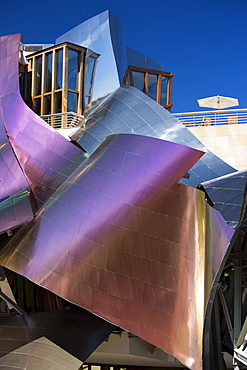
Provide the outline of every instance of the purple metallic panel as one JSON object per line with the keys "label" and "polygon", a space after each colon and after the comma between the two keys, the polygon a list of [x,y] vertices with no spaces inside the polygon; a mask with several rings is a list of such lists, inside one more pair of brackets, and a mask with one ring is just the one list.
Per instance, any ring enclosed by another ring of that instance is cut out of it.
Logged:
{"label": "purple metallic panel", "polygon": [[[46,204],[39,212],[33,224],[22,238],[13,239],[0,254],[0,264],[22,275],[62,297],[129,331],[173,355],[193,370],[201,370],[203,324],[206,305],[212,283],[221,263],[233,233],[217,211],[206,204],[203,192],[177,183],[203,154],[194,149],[162,140],[134,135],[109,136],[85,162],[82,152],[48,126],[23,103],[18,90],[18,66],[19,34],[0,38],[0,99],[2,116],[0,161],[10,182],[11,195],[5,189],[2,193],[3,197],[13,195],[2,203],[3,212],[6,204],[10,213],[8,225],[28,219],[27,186],[23,186],[23,175],[10,155],[11,149],[4,135],[3,124],[11,145],[39,205]],[[13,209],[18,211],[14,220]],[[18,214],[24,215],[20,221]]]}
{"label": "purple metallic panel", "polygon": [[2,110],[0,106],[0,169],[1,167],[0,176],[0,201],[28,187],[28,183],[19,164],[11,146],[8,140],[4,127],[4,123]]}
{"label": "purple metallic panel", "polygon": [[243,220],[241,218],[243,208],[244,199],[246,188],[247,170],[243,171],[240,171],[224,176],[211,180],[201,184],[200,187],[207,193],[207,197],[212,201],[216,209],[218,209],[226,221],[229,226],[236,228],[240,226]]}
{"label": "purple metallic panel", "polygon": [[0,203],[0,233],[1,233],[9,229],[11,229],[21,225],[22,224],[31,221],[34,217],[30,202],[29,191],[26,189],[8,198]]}
{"label": "purple metallic panel", "polygon": [[17,157],[19,162],[39,205],[42,205],[49,197],[65,180],[73,171],[83,159],[82,151],[64,138],[57,132],[49,126],[31,110],[27,107],[20,96],[18,83],[19,79],[18,64],[18,58],[20,39],[20,34],[0,37],[0,48],[1,52],[0,63],[0,101],[3,123],[11,144]]}
{"label": "purple metallic panel", "polygon": [[[0,357],[5,356],[9,353],[26,344],[34,341],[41,337],[45,337],[64,350],[84,362],[92,353],[105,339],[115,328],[111,324],[84,310],[77,311],[73,310],[57,310],[21,315],[11,315],[1,316],[0,347]],[[42,367],[38,362],[35,367],[37,369],[54,369],[54,367]],[[0,361],[0,369],[3,369],[3,365],[4,357]],[[43,357],[46,358],[46,348],[43,352]],[[68,369],[78,369],[72,366]],[[61,362],[59,369],[63,369]],[[28,368],[33,370],[33,367]]]}
{"label": "purple metallic panel", "polygon": [[[224,222],[220,214],[205,203],[204,192],[176,183],[202,154],[187,147],[157,139],[132,135],[119,135],[110,137],[92,154],[54,195],[37,217],[36,223],[18,245],[10,245],[11,253],[6,248],[1,255],[0,263],[70,301],[127,330],[170,353],[192,369],[201,370],[203,323],[206,303],[209,292],[204,288],[206,282],[209,287],[220,264],[233,232]],[[205,269],[208,261],[213,268]],[[213,237],[208,238],[207,233]]]}
{"label": "purple metallic panel", "polygon": [[16,41],[16,36],[7,36],[2,38],[1,37],[0,72],[0,170],[0,233],[8,229],[13,228],[31,220],[34,217],[30,202],[29,193],[28,189],[29,185],[25,176],[10,144],[5,130],[5,126],[2,102],[3,98],[8,96],[9,89],[14,89],[18,88],[18,69],[14,67],[16,63],[11,56],[11,54],[15,48],[19,48],[19,41]]}

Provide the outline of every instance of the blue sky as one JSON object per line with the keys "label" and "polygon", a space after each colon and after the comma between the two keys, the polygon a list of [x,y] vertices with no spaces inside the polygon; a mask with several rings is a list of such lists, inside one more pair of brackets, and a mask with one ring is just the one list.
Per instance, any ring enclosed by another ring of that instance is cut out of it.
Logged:
{"label": "blue sky", "polygon": [[175,73],[173,80],[173,112],[193,111],[202,110],[198,106],[197,99],[218,94],[238,98],[240,103],[239,108],[247,108],[247,0],[157,0],[147,1],[135,0],[131,1],[121,0],[44,0],[40,1],[28,0],[22,2],[18,0],[3,1],[0,14],[0,35],[22,33],[25,43],[54,43],[55,38],[87,19],[108,9],[117,15],[122,20],[126,45],[163,62],[166,71]]}

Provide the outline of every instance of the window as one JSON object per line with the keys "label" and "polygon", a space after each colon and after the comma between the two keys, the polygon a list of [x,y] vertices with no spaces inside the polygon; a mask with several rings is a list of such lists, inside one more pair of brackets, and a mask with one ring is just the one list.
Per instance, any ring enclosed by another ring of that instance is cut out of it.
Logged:
{"label": "window", "polygon": [[124,84],[136,87],[138,89],[160,104],[168,110],[170,110],[172,106],[171,101],[171,80],[174,75],[173,73],[170,73],[142,68],[132,66],[128,66],[124,79]]}
{"label": "window", "polygon": [[141,91],[145,93],[146,93],[145,82],[145,74],[143,72],[133,71],[132,70],[133,82],[134,86]]}
{"label": "window", "polygon": [[79,66],[80,68],[79,61],[79,52],[71,49],[68,49],[68,89],[72,89],[73,90],[78,91],[79,79]]}
{"label": "window", "polygon": [[35,78],[35,95],[41,95],[41,89],[42,71],[42,64],[43,56],[40,56],[35,58],[35,71],[36,69]]}
{"label": "window", "polygon": [[56,61],[54,74],[55,76],[55,89],[62,89],[63,85],[63,48],[55,50],[55,55]]}
{"label": "window", "polygon": [[92,97],[92,86],[96,63],[95,62],[99,55],[90,51],[90,57],[87,56],[88,49],[69,43],[63,43],[47,49],[38,51],[27,56],[27,59],[29,64],[26,73],[20,73],[20,90],[24,100],[39,116],[61,113],[74,112],[78,114],[82,114],[87,106],[91,103]]}
{"label": "window", "polygon": [[90,107],[92,100],[92,90],[94,78],[94,74],[96,66],[96,61],[98,60],[90,56],[89,55],[86,59],[86,67],[85,90],[85,106],[86,108]]}
{"label": "window", "polygon": [[52,91],[52,65],[53,53],[51,52],[45,54],[45,75],[46,77],[44,81],[45,83],[44,92],[47,93]]}

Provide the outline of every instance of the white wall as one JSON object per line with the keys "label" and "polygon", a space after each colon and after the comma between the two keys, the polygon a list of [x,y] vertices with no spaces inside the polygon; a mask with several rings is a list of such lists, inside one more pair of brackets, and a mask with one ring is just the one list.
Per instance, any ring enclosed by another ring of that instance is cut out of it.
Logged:
{"label": "white wall", "polygon": [[190,127],[189,130],[211,151],[222,159],[227,163],[238,170],[247,170],[247,124],[227,124],[229,125],[208,126]]}

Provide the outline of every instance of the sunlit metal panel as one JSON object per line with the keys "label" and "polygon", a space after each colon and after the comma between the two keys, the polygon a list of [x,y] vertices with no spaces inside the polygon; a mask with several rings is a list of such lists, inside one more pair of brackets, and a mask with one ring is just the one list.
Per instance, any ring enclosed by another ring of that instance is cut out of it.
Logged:
{"label": "sunlit metal panel", "polygon": [[[201,162],[202,153],[189,147],[189,143],[201,146],[187,131],[180,131],[180,124],[167,113],[168,126],[164,132],[164,119],[158,115],[160,107],[150,99],[146,101],[138,97],[139,92],[133,88],[119,89],[112,100],[108,100],[108,107],[112,108],[117,100],[116,109],[110,116],[117,129],[122,119],[128,131],[131,127],[122,118],[125,113],[131,123],[139,125],[146,123],[138,132],[146,136],[130,135],[109,136],[86,160],[81,151],[52,130],[24,105],[18,93],[17,72],[18,35],[0,39],[4,55],[11,51],[8,60],[13,73],[8,69],[10,80],[8,85],[7,74],[3,74],[2,96],[1,101],[4,123],[12,146],[38,202],[46,204],[38,213],[35,221],[26,228],[22,228],[1,251],[0,264],[22,275],[62,297],[129,331],[168,352],[192,369],[200,370],[202,357],[202,334],[205,309],[211,287],[234,231],[227,226],[222,216],[205,202],[203,192],[177,183],[195,163],[192,180],[226,171],[230,172],[235,170],[219,161],[220,169],[216,168],[217,159],[209,152],[207,161]],[[188,146],[173,143],[176,137]],[[106,123],[98,128],[110,132]],[[6,61],[3,57],[2,68],[7,68]],[[106,108],[100,115],[107,116]],[[178,136],[173,126],[177,126]],[[140,121],[135,119],[139,113]],[[157,131],[152,128],[151,121]]]}
{"label": "sunlit metal panel", "polygon": [[229,226],[236,228],[242,222],[241,217],[242,209],[244,202],[247,175],[247,171],[239,171],[234,173],[211,180],[201,184],[200,188],[204,189],[216,208],[222,215]]}
{"label": "sunlit metal panel", "polygon": [[102,141],[107,136],[112,134],[127,133],[143,135],[154,137],[182,144],[197,149],[207,152],[190,170],[190,178],[180,181],[185,184],[196,187],[201,182],[231,173],[237,171],[207,149],[182,123],[168,112],[161,106],[137,89],[129,86],[120,87],[120,88],[105,100],[92,114],[88,116],[86,124],[86,133],[84,127],[77,131],[71,138],[78,142],[87,152],[91,153]]}
{"label": "sunlit metal panel", "polygon": [[0,233],[7,230],[14,228],[32,220],[34,216],[31,205],[29,195],[30,192],[26,189],[0,202]]}
{"label": "sunlit metal panel", "polygon": [[78,359],[72,356],[50,341],[45,337],[40,337],[40,338],[17,349],[1,358],[0,359],[0,369],[6,370],[21,369],[29,370],[38,369],[46,369],[59,370],[63,369],[65,370],[78,369],[82,364]]}
{"label": "sunlit metal panel", "polygon": [[97,64],[97,68],[94,82],[93,99],[96,100],[105,96],[117,89],[121,85],[127,66],[126,52],[121,20],[108,10],[91,18],[62,35],[56,39],[56,44],[64,42],[71,42],[91,49],[95,52],[101,54]]}
{"label": "sunlit metal panel", "polygon": [[[201,368],[203,322],[205,305],[209,293],[204,286],[206,282],[209,288],[231,236],[231,232],[218,213],[204,202],[204,192],[176,183],[202,153],[187,147],[157,139],[132,135],[111,136],[85,161],[39,214],[36,223],[17,246],[14,241],[2,252],[0,261],[4,266],[25,276],[31,280],[72,302],[129,331],[173,355],[189,367],[197,370]],[[206,251],[211,251],[209,269],[205,270],[207,260]],[[206,232],[213,236],[208,241]]]}
{"label": "sunlit metal panel", "polygon": [[[0,338],[1,342],[0,353],[0,357],[4,356],[9,353],[26,344],[34,341],[43,336],[64,350],[84,362],[92,353],[105,339],[115,328],[113,325],[84,310],[77,311],[71,310],[57,310],[23,315],[1,316],[1,327]],[[45,358],[46,354],[46,349],[41,352]],[[2,364],[2,360],[0,360],[0,365]]]}
{"label": "sunlit metal panel", "polygon": [[0,78],[0,166],[1,170],[0,181],[0,232],[17,226],[27,221],[30,221],[34,216],[31,206],[28,189],[29,185],[12,148],[10,144],[6,133],[5,118],[3,111],[2,102],[4,99],[9,98],[9,90],[18,88],[18,69],[16,66],[18,58],[17,57],[13,58],[13,49],[15,52],[19,50],[19,39],[14,36],[1,37]]}
{"label": "sunlit metal panel", "polygon": [[[54,192],[73,171],[83,159],[83,155],[82,151],[64,138],[47,124],[25,105],[19,93],[18,78],[18,58],[20,39],[20,35],[15,35],[5,36],[0,38],[0,47],[1,51],[0,66],[1,76],[0,85],[1,109],[2,113],[1,118],[1,123],[4,127],[6,131],[11,145],[24,174],[20,173],[20,169],[16,169],[17,165],[12,169],[20,184],[19,177],[24,182],[23,177],[25,180],[25,188],[30,186],[35,196],[37,202],[39,206]],[[13,155],[8,155],[8,160],[12,161],[8,167],[12,167]],[[10,181],[9,187],[15,186],[18,181]],[[17,188],[17,191],[24,189],[22,184],[21,189]]]}

